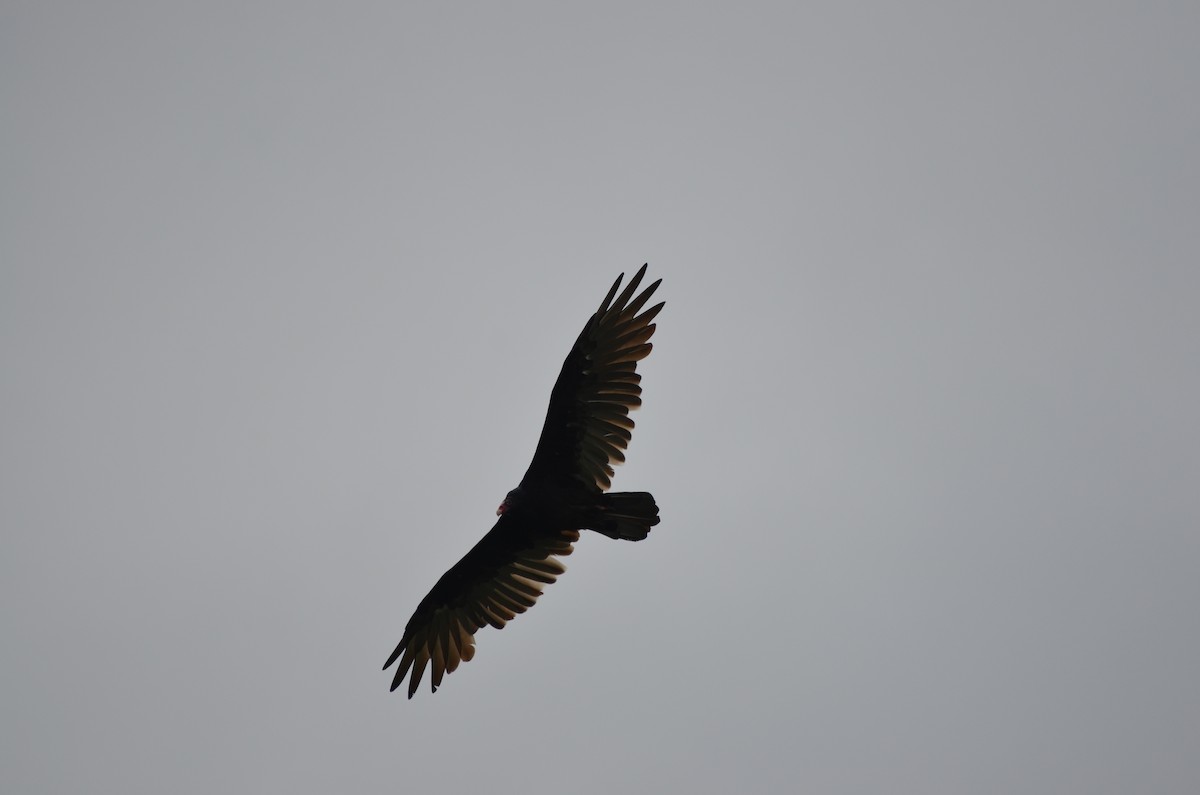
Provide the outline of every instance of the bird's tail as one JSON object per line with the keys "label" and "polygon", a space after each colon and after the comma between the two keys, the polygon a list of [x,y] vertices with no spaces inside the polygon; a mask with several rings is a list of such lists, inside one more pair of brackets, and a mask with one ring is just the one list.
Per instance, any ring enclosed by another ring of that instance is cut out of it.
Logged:
{"label": "bird's tail", "polygon": [[618,492],[603,494],[588,528],[614,539],[637,541],[646,538],[651,528],[659,523],[659,510],[652,495],[647,492]]}

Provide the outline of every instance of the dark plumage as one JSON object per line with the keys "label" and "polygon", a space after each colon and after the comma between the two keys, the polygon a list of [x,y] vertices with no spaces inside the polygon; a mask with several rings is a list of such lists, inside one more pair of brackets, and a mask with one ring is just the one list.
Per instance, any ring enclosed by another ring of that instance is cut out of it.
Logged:
{"label": "dark plumage", "polygon": [[590,529],[615,539],[642,540],[659,521],[658,508],[651,494],[645,492],[605,493],[611,484],[614,463],[622,463],[634,424],[627,414],[642,403],[636,364],[651,352],[652,321],[665,303],[641,311],[662,280],[655,281],[634,298],[646,270],[645,264],[617,296],[624,274],[620,275],[571,348],[552,392],[546,419],[532,462],[519,485],[509,493],[496,512],[500,517],[493,528],[439,580],[416,608],[396,649],[386,661],[385,670],[400,660],[391,688],[397,689],[411,670],[407,696],[413,697],[428,666],[435,693],[445,675],[474,656],[474,633],[486,624],[501,629],[507,622],[533,605],[543,589],[566,570],[557,558],[570,554],[581,529]]}

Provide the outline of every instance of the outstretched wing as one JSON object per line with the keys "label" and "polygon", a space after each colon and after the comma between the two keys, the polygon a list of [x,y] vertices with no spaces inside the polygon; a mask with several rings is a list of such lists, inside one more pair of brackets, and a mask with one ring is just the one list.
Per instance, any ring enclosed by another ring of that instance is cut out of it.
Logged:
{"label": "outstretched wing", "polygon": [[614,464],[623,462],[634,424],[628,413],[641,405],[640,375],[636,371],[637,362],[646,357],[652,349],[649,340],[657,327],[651,322],[665,304],[661,302],[638,314],[661,283],[661,278],[634,297],[648,267],[644,264],[614,301],[624,275],[618,277],[599,308],[585,326],[566,359],[551,396],[545,423],[531,464],[521,483],[522,487],[568,474],[599,492],[610,488]]}
{"label": "outstretched wing", "polygon": [[538,533],[515,516],[502,516],[488,534],[442,577],[421,602],[406,626],[402,639],[384,666],[384,671],[399,659],[399,665],[390,690],[397,690],[411,669],[408,698],[415,694],[426,668],[430,666],[432,690],[436,692],[444,676],[474,656],[474,633],[486,624],[499,628],[534,604],[545,585],[553,583],[566,567],[555,557],[569,555],[579,537],[579,530],[567,530],[548,535]]}

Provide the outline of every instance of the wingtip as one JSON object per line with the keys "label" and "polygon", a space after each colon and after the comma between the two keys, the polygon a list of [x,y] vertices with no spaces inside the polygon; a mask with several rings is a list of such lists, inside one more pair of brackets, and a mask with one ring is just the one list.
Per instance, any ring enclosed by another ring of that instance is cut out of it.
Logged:
{"label": "wingtip", "polygon": [[392,666],[400,656],[406,646],[407,636],[406,635],[400,642],[384,664],[383,670],[386,670]]}

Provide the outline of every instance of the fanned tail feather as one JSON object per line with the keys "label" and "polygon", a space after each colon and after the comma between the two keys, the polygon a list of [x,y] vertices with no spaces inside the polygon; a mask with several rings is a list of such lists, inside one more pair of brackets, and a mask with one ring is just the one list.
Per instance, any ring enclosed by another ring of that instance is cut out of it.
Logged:
{"label": "fanned tail feather", "polygon": [[659,510],[652,495],[647,492],[618,492],[604,494],[588,528],[614,539],[638,541],[646,538],[653,526],[659,523]]}

